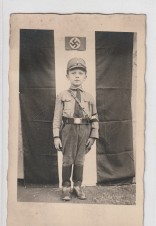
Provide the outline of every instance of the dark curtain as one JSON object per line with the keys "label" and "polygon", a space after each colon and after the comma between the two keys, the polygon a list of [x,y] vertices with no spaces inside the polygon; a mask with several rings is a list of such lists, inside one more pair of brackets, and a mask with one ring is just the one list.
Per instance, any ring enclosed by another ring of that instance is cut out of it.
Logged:
{"label": "dark curtain", "polygon": [[21,113],[23,139],[24,159],[24,177],[25,183],[58,185],[58,176],[57,153],[54,147],[52,136],[52,123],[55,100],[56,95],[55,88],[55,68],[54,45],[54,32],[51,30],[40,30],[22,29],[20,32],[20,80],[19,84]]}
{"label": "dark curtain", "polygon": [[132,127],[131,97],[132,85],[132,63],[133,41],[133,33],[115,32],[95,32],[96,46],[96,86],[97,106],[99,117],[99,129],[100,137],[97,143],[97,184],[116,183],[123,183],[127,181],[131,181],[134,176],[133,146]]}

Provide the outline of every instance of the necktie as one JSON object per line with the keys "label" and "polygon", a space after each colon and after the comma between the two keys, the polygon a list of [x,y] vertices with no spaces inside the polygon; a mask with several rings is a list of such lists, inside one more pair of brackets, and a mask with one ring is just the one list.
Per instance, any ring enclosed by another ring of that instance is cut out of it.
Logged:
{"label": "necktie", "polygon": [[[82,118],[83,116],[83,111],[80,106],[77,102],[76,100],[75,103],[74,115],[72,115],[76,118]],[[79,89],[77,89],[76,92],[76,96],[80,101],[81,103],[81,94]]]}

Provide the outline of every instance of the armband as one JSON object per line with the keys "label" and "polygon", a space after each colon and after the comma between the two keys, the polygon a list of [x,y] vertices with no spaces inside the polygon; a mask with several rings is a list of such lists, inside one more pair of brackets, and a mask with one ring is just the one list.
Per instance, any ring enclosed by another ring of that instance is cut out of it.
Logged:
{"label": "armband", "polygon": [[90,122],[98,122],[99,121],[98,116],[97,114],[94,114],[92,115],[90,120],[92,121]]}

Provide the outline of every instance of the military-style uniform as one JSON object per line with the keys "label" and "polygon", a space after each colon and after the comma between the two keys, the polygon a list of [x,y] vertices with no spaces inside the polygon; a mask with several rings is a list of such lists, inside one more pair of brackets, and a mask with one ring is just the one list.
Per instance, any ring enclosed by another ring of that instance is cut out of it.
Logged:
{"label": "military-style uniform", "polygon": [[[63,147],[62,146],[63,160],[63,166],[68,166],[73,164],[83,166],[85,155],[86,144],[89,137],[98,138],[98,124],[97,120],[93,120],[93,122],[91,122],[89,118],[93,116],[97,116],[97,112],[95,103],[93,97],[88,93],[83,90],[82,87],[78,87],[81,93],[81,101],[82,105],[87,113],[89,117],[87,118],[86,119],[83,112],[83,117],[81,117],[85,120],[77,124],[76,119],[74,124],[74,120],[74,118],[78,117],[74,117],[74,113],[75,101],[71,94],[68,90],[62,92],[57,96],[53,123],[53,136],[55,137],[59,137],[61,138]],[[76,90],[72,90],[75,94],[76,96]],[[67,121],[71,119],[73,120],[73,121]],[[63,184],[64,186],[64,182],[63,180]],[[69,88],[72,89],[72,87]]]}
{"label": "military-style uniform", "polygon": [[[95,102],[93,97],[89,93],[84,91],[81,86],[73,89],[72,85],[69,89],[62,92],[57,96],[56,100],[54,116],[53,125],[53,137],[60,137],[62,144],[63,161],[62,174],[62,187],[70,187],[71,183],[70,179],[72,170],[72,164],[73,166],[73,178],[74,186],[81,186],[82,181],[83,177],[83,166],[85,157],[86,149],[86,143],[90,137],[94,138],[98,138],[98,131],[99,125],[98,127],[97,111]],[[71,94],[71,92],[78,98],[81,103],[81,108],[75,99]]]}

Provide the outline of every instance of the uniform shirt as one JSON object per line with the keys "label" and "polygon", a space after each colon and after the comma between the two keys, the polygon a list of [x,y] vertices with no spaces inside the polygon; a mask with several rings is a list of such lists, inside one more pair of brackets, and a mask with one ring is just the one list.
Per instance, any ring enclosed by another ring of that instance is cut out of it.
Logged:
{"label": "uniform shirt", "polygon": [[[66,91],[63,91],[58,95],[56,99],[54,116],[53,123],[53,137],[59,137],[61,127],[62,123],[62,117],[73,118],[75,105],[75,99],[73,98],[68,90],[64,90]],[[80,89],[81,93],[81,103],[89,117],[90,117],[93,115],[97,114],[97,111],[95,102],[93,97],[88,93],[83,90],[82,87],[77,87]],[[94,138],[98,138],[99,136],[98,131],[99,127],[98,122],[92,122],[91,125],[91,132],[90,137]],[[76,91],[71,90],[74,92],[75,96],[76,95]]]}

